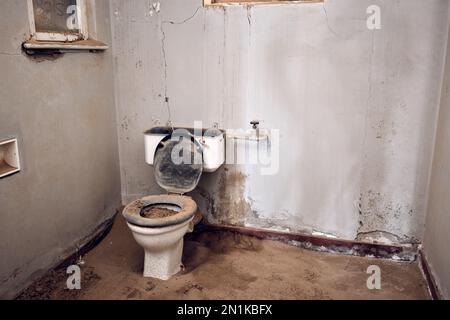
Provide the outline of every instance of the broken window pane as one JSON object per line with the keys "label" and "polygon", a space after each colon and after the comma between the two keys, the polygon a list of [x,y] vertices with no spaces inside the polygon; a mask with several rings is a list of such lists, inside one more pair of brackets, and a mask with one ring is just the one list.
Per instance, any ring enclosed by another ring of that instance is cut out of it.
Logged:
{"label": "broken window pane", "polygon": [[77,0],[33,0],[33,4],[36,32],[66,33],[80,33],[79,21],[77,14]]}

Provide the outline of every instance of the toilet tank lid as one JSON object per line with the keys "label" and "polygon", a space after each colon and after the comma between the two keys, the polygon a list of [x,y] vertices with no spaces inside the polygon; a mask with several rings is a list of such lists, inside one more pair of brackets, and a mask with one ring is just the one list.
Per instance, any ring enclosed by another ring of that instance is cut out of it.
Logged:
{"label": "toilet tank lid", "polygon": [[[173,130],[175,130],[175,131],[179,129],[188,131],[190,134],[194,135],[198,133],[199,129],[190,128],[184,127],[174,127],[172,130],[172,127],[167,127],[160,126],[162,127],[154,127],[144,132],[145,135],[157,134],[168,135],[172,134]],[[219,129],[211,128],[209,129],[202,129],[201,132],[202,136],[212,137],[216,137],[225,134],[225,131]]]}

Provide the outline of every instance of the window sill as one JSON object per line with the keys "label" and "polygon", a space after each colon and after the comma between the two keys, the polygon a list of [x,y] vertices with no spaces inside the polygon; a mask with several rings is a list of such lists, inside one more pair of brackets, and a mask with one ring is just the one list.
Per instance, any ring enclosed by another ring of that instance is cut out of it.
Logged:
{"label": "window sill", "polygon": [[23,44],[24,49],[33,51],[42,50],[51,50],[68,51],[77,50],[96,51],[103,51],[108,49],[108,45],[102,42],[93,39],[83,40],[71,42],[63,42],[43,41],[39,41],[32,39],[30,39]]}

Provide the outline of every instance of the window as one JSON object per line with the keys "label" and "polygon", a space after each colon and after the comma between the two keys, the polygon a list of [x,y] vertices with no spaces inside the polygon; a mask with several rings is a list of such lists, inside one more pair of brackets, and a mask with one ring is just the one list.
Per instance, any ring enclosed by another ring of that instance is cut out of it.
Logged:
{"label": "window", "polygon": [[57,41],[70,42],[88,39],[87,14],[86,4],[85,0],[28,0],[30,20],[31,34],[34,40],[43,41]]}
{"label": "window", "polygon": [[95,1],[91,0],[27,0],[31,35],[30,39],[23,44],[24,49],[29,55],[40,54],[45,51],[48,53],[69,52],[73,50],[87,50],[93,52],[102,51],[109,48],[105,43],[95,40],[96,32],[95,28],[88,29],[88,25],[95,26]]}

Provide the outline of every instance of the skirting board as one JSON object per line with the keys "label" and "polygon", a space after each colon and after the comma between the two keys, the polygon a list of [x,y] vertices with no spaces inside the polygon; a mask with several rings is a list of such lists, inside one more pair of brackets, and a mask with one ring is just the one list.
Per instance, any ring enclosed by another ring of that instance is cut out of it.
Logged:
{"label": "skirting board", "polygon": [[[113,225],[119,210],[116,210],[116,213],[110,218],[101,223],[91,234],[87,236],[83,239],[79,241],[77,247],[72,247],[66,251],[66,253],[62,255],[60,260],[50,268],[47,270],[57,270],[61,268],[65,268],[71,265],[76,264],[79,258],[87,253],[91,250],[104,239],[111,229]],[[32,284],[39,280],[39,278],[33,280],[20,292],[16,295],[16,299]]]}
{"label": "skirting board", "polygon": [[71,250],[71,254],[66,255],[66,258],[61,261],[56,267],[55,269],[64,268],[77,263],[80,257],[84,256],[86,254],[99,244],[108,234],[112,228],[113,225],[119,211],[117,210],[113,217],[110,218],[97,227],[93,234],[85,238],[79,248],[75,250]]}
{"label": "skirting board", "polygon": [[417,246],[401,246],[377,244],[337,239],[294,233],[290,233],[261,229],[224,225],[218,225],[202,224],[197,226],[194,232],[196,234],[203,232],[231,232],[267,240],[272,240],[279,241],[307,249],[318,251],[338,253],[355,256],[370,257],[395,260],[400,261],[416,261],[418,250]]}
{"label": "skirting board", "polygon": [[423,251],[424,250],[419,250],[419,261],[421,269],[423,273],[429,289],[429,291],[434,301],[435,300],[441,300],[442,296],[437,285],[429,264]]}

